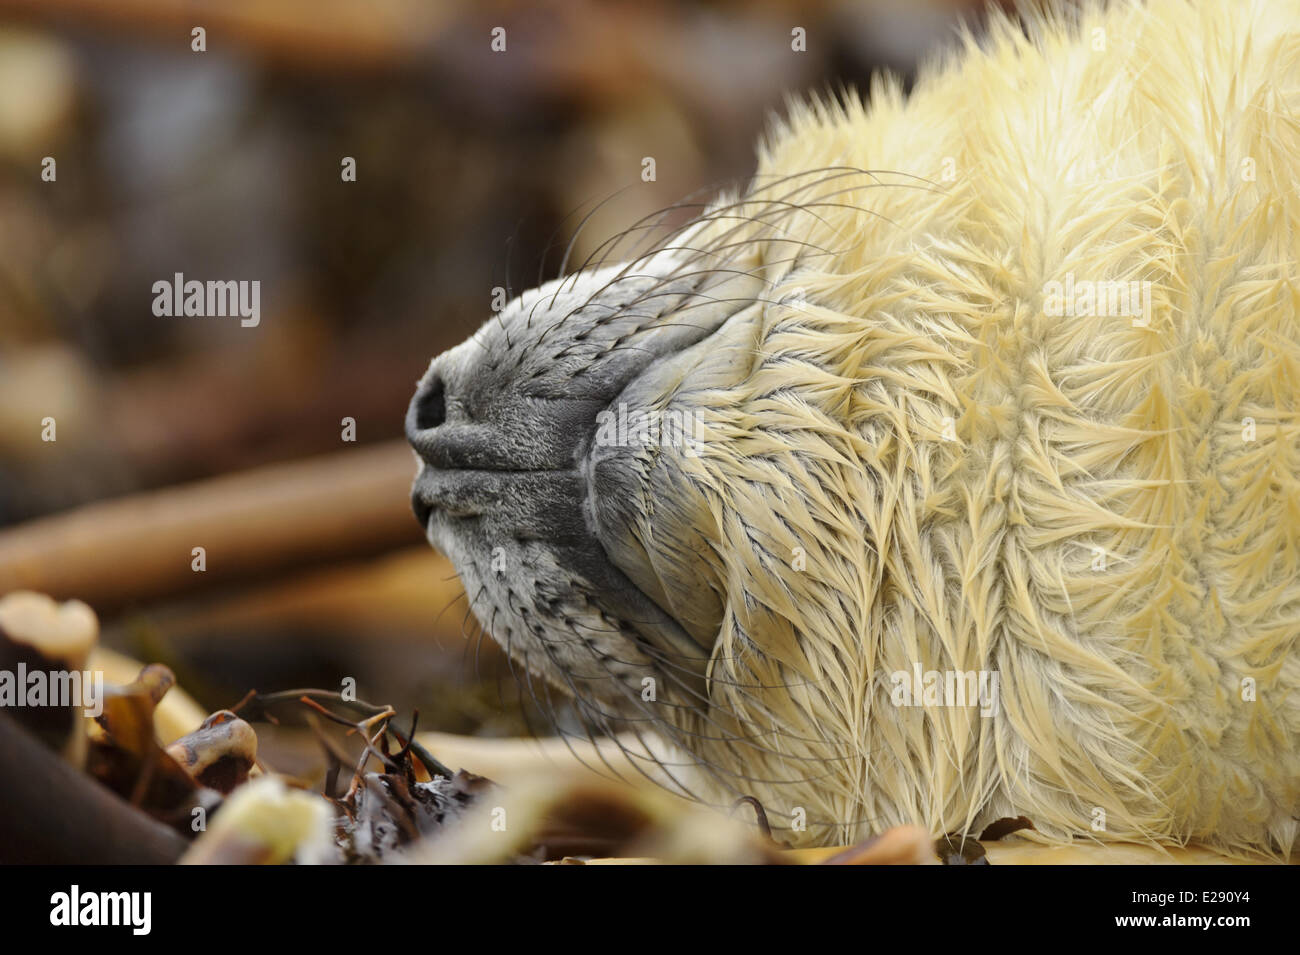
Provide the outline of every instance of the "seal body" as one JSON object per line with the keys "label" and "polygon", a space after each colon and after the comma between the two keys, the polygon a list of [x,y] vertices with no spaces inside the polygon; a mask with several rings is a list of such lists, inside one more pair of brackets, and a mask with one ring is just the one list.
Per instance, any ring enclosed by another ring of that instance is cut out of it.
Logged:
{"label": "seal body", "polygon": [[755,795],[792,843],[846,843],[889,825],[918,822],[937,834],[975,832],[999,817],[1028,815],[1042,838],[1205,843],[1227,851],[1285,853],[1295,843],[1300,802],[1300,296],[1300,4],[1292,0],[1155,0],[991,25],[988,35],[926,69],[909,95],[887,80],[869,98],[796,104],[763,145],[754,183],[639,257],[580,272],[528,293],[431,366],[407,416],[411,439],[424,461],[413,495],[431,540],[455,560],[476,615],[521,664],[527,681],[568,691],[591,726],[651,733],[670,784],[718,803]]}

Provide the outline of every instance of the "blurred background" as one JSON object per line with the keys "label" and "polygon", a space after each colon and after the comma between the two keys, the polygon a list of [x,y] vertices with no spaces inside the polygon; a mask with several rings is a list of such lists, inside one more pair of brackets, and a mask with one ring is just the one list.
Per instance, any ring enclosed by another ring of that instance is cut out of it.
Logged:
{"label": "blurred background", "polygon": [[[489,736],[547,732],[547,720],[526,702],[491,640],[481,641],[449,564],[423,544],[406,498],[415,463],[401,440],[403,415],[415,383],[433,355],[464,338],[487,317],[496,286],[515,294],[555,275],[568,244],[579,263],[617,230],[690,195],[702,202],[753,172],[755,142],[789,96],[868,86],[882,68],[909,76],[920,60],[951,40],[961,17],[979,26],[976,0],[763,0],[759,2],[495,3],[476,0],[0,0],[0,592],[23,587],[86,600],[100,615],[105,642],[138,658],[167,663],[207,709],[231,705],[252,688],[334,687],[351,675],[362,698],[420,711],[422,728]],[[180,272],[188,278],[261,281],[261,324],[245,329],[237,319],[155,317],[152,284]],[[656,181],[641,180],[645,156],[655,157]],[[505,28],[505,52],[491,49],[493,27]],[[193,572],[193,547],[205,547],[206,570]],[[355,159],[355,182],[340,175],[345,157]],[[796,27],[805,31],[806,50],[792,50]]]}

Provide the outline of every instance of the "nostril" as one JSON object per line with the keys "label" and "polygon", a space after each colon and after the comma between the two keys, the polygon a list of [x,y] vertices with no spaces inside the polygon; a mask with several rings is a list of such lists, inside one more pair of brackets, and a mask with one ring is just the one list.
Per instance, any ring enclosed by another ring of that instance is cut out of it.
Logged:
{"label": "nostril", "polygon": [[415,398],[414,417],[416,429],[422,431],[438,427],[445,421],[446,415],[445,386],[441,377],[434,375],[426,381]]}

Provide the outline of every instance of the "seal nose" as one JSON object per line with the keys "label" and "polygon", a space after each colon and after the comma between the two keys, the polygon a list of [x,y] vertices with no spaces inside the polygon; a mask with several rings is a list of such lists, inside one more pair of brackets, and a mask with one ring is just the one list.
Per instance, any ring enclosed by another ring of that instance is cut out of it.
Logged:
{"label": "seal nose", "polygon": [[[427,463],[427,456],[420,448],[427,446],[427,441],[418,440],[443,424],[446,416],[445,385],[441,376],[435,371],[430,371],[417,389],[408,408],[405,425],[407,439]],[[421,527],[427,528],[434,506],[420,495],[417,489],[413,487],[411,499],[412,509]]]}
{"label": "seal nose", "polygon": [[408,439],[413,441],[416,434],[433,429],[444,423],[446,415],[445,386],[442,377],[435,372],[431,372],[420,385],[413,398],[408,413],[406,425]]}

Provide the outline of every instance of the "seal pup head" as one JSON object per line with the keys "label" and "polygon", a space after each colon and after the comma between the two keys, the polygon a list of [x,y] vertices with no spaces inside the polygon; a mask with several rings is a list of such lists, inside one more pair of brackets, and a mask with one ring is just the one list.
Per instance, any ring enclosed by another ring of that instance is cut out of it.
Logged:
{"label": "seal pup head", "polygon": [[[683,703],[699,690],[712,639],[698,620],[680,619],[620,567],[626,549],[600,517],[612,496],[635,493],[632,454],[648,436],[648,418],[637,397],[647,391],[643,382],[679,365],[682,354],[710,338],[761,294],[762,281],[705,250],[691,249],[688,234],[631,262],[585,270],[530,291],[514,300],[467,341],[433,360],[408,410],[407,433],[422,462],[412,492],[413,507],[431,542],[452,557],[481,621],[531,672],[571,691],[578,700],[597,698],[618,707],[629,691],[640,697],[643,679],[658,679],[665,693]],[[673,659],[673,676],[664,680],[655,662]]]}
{"label": "seal pup head", "polygon": [[[413,508],[431,543],[454,561],[476,618],[522,667],[535,697],[555,686],[567,692],[586,724],[599,731],[648,729],[691,754],[714,778],[709,791],[751,792],[743,761],[713,749],[769,750],[762,738],[774,731],[752,719],[775,704],[758,702],[756,713],[742,714],[718,692],[720,684],[753,703],[764,689],[786,689],[787,674],[733,667],[719,655],[789,657],[790,622],[770,618],[770,598],[745,599],[727,537],[725,512],[737,502],[727,484],[740,455],[762,469],[765,440],[750,411],[733,407],[729,391],[749,379],[760,360],[760,337],[773,314],[799,308],[804,292],[789,277],[827,252],[804,239],[818,206],[875,180],[862,170],[821,169],[755,186],[741,200],[721,199],[702,216],[624,263],[583,268],[516,298],[465,342],[433,359],[410,405],[405,428],[421,462],[412,492]],[[754,524],[781,520],[780,513],[765,513]],[[696,785],[673,776],[683,791]]]}

